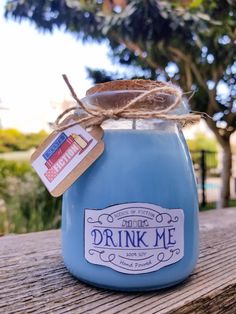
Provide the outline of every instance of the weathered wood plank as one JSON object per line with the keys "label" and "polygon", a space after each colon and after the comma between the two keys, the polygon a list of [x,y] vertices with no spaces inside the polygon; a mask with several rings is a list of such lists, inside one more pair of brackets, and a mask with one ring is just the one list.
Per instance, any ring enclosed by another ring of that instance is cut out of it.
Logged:
{"label": "weathered wood plank", "polygon": [[129,314],[158,313],[163,314],[212,313],[236,313],[236,234],[235,230],[236,220],[236,209],[226,209],[206,212],[200,214],[200,226],[201,234],[200,257],[197,267],[188,280],[178,286],[160,291],[145,293],[130,293],[107,291],[89,286],[73,278],[64,267],[60,252],[60,231],[41,232],[21,235],[13,235],[0,238],[0,313],[61,313],[116,313]]}

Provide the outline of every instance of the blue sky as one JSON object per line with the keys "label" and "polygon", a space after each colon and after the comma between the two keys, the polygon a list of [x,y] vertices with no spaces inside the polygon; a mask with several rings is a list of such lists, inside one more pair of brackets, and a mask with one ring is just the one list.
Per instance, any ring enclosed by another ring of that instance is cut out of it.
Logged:
{"label": "blue sky", "polygon": [[61,77],[62,72],[67,74],[80,97],[84,96],[85,92],[93,83],[87,79],[85,67],[98,68],[106,68],[107,70],[116,71],[119,67],[112,64],[107,55],[108,51],[106,44],[101,45],[91,44],[83,44],[68,34],[61,31],[56,31],[52,34],[39,32],[34,26],[25,21],[20,24],[11,20],[6,20],[3,16],[3,2],[0,5],[0,38],[1,42],[0,57],[0,96],[1,102],[0,106],[8,107],[9,110],[0,111],[1,120],[3,127],[14,127],[26,132],[31,131],[37,131],[43,128],[47,128],[48,121],[53,121],[59,112],[51,105],[66,99],[70,99],[70,95]]}

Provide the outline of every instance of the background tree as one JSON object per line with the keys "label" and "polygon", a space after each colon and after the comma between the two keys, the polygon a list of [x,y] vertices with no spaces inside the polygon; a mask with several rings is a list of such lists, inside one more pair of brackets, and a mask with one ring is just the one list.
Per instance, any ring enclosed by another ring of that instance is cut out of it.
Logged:
{"label": "background tree", "polygon": [[[6,16],[21,19],[28,19],[34,22],[37,27],[51,31],[56,27],[61,27],[83,40],[93,40],[97,41],[108,40],[111,50],[111,58],[122,64],[129,65],[142,69],[145,77],[155,79],[163,79],[175,81],[186,91],[195,90],[195,94],[191,101],[192,110],[204,111],[214,119],[206,119],[208,125],[215,135],[223,150],[222,181],[220,206],[226,206],[230,196],[230,179],[232,163],[232,156],[230,144],[230,138],[236,127],[236,64],[235,60],[236,52],[236,2],[231,0],[209,0],[205,1],[199,0],[166,1],[148,0],[106,0],[100,1],[85,0],[81,1],[73,0],[46,0],[42,1],[30,0],[8,0],[6,6]],[[220,86],[224,86],[227,91],[226,95],[220,92]],[[96,72],[93,76],[98,78],[100,73]],[[103,73],[100,80],[107,74]]]}

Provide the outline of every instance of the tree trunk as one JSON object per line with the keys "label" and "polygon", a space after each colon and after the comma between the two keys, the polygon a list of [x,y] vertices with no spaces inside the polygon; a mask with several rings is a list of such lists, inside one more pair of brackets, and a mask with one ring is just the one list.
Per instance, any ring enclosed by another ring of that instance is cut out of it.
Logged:
{"label": "tree trunk", "polygon": [[230,182],[232,167],[232,153],[230,143],[230,136],[226,138],[225,137],[223,142],[221,142],[222,152],[222,163],[221,178],[221,182],[220,197],[218,202],[217,205],[218,208],[223,208],[228,206],[229,205],[230,195]]}
{"label": "tree trunk", "polygon": [[230,137],[231,133],[220,134],[219,130],[216,126],[215,122],[211,119],[206,119],[207,124],[214,133],[222,149],[222,157],[221,174],[221,178],[220,193],[219,198],[217,202],[217,208],[223,208],[228,206],[229,205],[230,195],[230,182],[232,167],[232,153],[230,143]]}

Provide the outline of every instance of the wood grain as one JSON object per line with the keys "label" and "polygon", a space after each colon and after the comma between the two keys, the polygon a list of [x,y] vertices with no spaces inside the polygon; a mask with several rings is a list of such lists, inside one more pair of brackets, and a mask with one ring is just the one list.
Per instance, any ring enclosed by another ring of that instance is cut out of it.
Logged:
{"label": "wood grain", "polygon": [[175,287],[159,291],[144,293],[129,293],[108,291],[96,288],[82,283],[72,277],[65,268],[60,253],[60,234],[59,230],[19,235],[11,235],[0,238],[0,313],[8,314],[13,313],[115,313],[129,314],[158,313],[178,314],[197,313],[211,314],[226,313],[236,313],[236,217],[236,209],[230,209],[214,210],[200,214],[200,225],[201,235],[200,256],[198,264],[193,274],[183,283]]}

